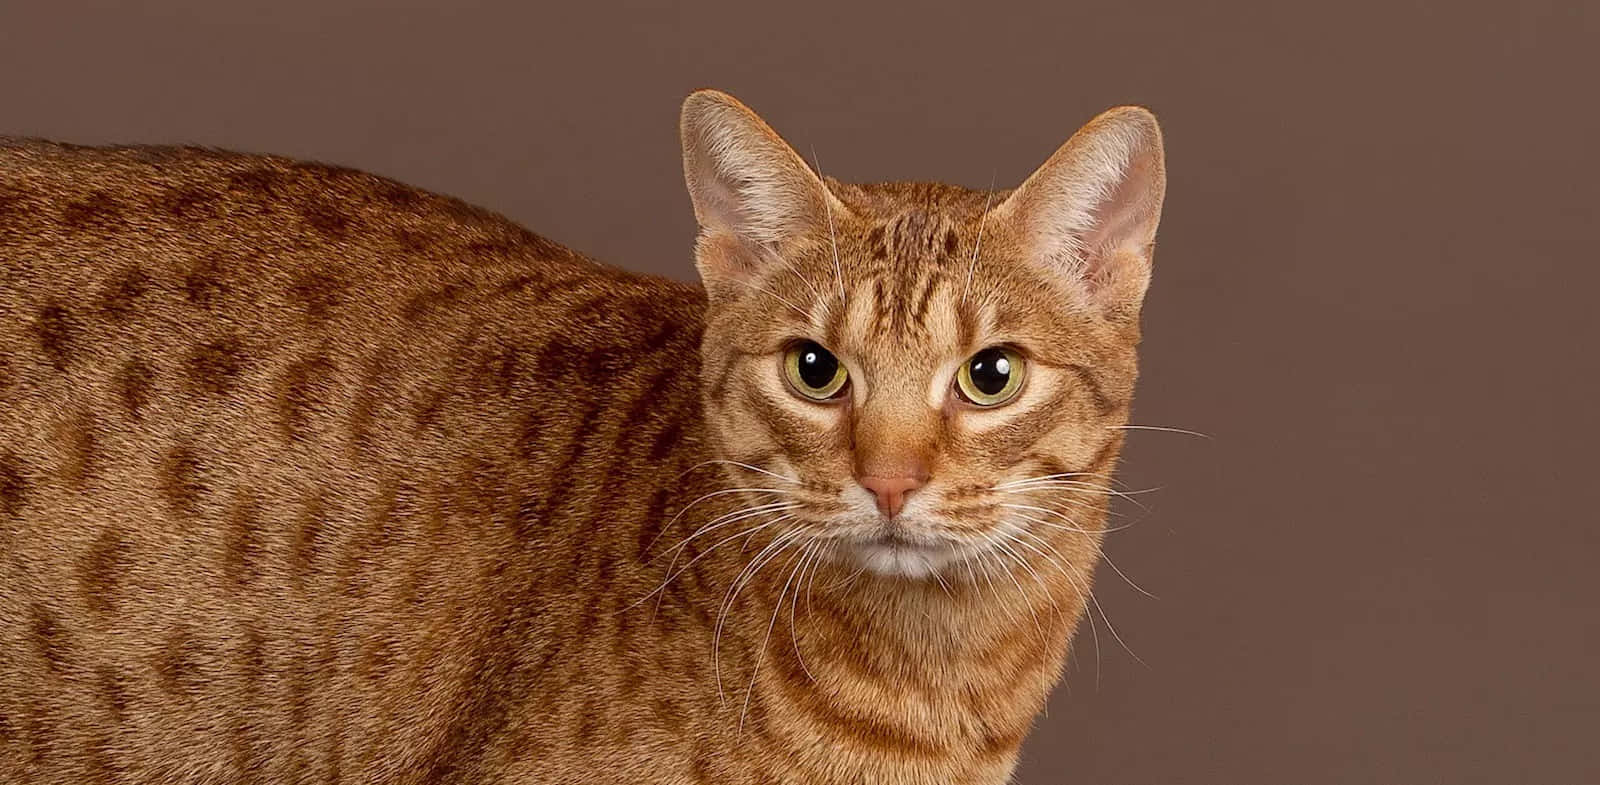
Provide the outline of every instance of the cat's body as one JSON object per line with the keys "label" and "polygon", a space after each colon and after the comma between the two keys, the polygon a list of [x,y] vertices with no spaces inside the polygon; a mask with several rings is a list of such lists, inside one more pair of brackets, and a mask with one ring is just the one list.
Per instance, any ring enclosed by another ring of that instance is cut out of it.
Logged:
{"label": "cat's body", "polygon": [[[716,332],[734,313],[717,291],[607,269],[483,211],[355,171],[192,149],[98,149],[13,141],[0,144],[0,782],[524,782],[1001,782],[1059,670],[1091,576],[1106,493],[1081,493],[1082,529],[1036,539],[1063,559],[921,580],[857,566],[831,547],[793,548],[750,503],[788,492],[838,493],[838,483],[800,473],[782,432],[760,449],[723,408],[746,391]],[[929,328],[928,299],[959,278],[974,238],[961,221],[983,213],[989,197],[955,189],[877,189],[835,185],[857,219],[874,216],[884,248],[915,246],[945,272],[900,278],[923,302],[893,309],[906,336]],[[1046,469],[1106,475],[1116,459],[1132,366],[1054,405],[1093,409],[1106,435]]]}

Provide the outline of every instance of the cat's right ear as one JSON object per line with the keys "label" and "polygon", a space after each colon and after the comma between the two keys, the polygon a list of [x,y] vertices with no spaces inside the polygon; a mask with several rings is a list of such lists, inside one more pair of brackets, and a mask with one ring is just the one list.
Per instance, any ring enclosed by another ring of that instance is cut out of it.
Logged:
{"label": "cat's right ear", "polygon": [[714,90],[700,90],[690,95],[683,104],[680,123],[685,178],[701,233],[697,249],[697,267],[713,297],[731,279],[748,283],[761,275],[762,267],[793,245],[822,236],[848,211],[804,161],[763,119],[730,95]]}

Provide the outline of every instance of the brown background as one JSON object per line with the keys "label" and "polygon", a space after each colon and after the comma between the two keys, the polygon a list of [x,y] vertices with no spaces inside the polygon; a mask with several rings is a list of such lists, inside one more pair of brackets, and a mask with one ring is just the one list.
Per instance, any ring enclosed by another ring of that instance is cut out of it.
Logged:
{"label": "brown background", "polygon": [[1009,8],[950,3],[871,7],[840,3],[561,4],[501,2],[281,0],[275,3],[32,3],[0,2],[0,131],[79,141],[194,142],[326,160],[376,171],[494,208],[547,235],[622,266],[690,277],[691,213],[681,184],[675,124],[678,101],[694,86],[720,86],[744,98],[830,173],[850,180],[939,179],[975,186],[1014,184],[1096,111],[1124,101],[1153,106],[1167,130],[1171,183],[1147,318],[1145,372],[1135,422],[1204,430],[1211,439],[1147,432],[1131,437],[1123,478],[1133,487],[1159,486],[1108,548],[1120,567],[1160,599],[1144,597],[1106,569],[1099,582],[1104,609],[1142,665],[1099,627],[1099,654],[1086,633],[1049,713],[1026,747],[1022,783],[1600,782],[1600,592],[1595,442],[1597,250],[1600,4],[1386,2],[1382,4],[1035,2]]}

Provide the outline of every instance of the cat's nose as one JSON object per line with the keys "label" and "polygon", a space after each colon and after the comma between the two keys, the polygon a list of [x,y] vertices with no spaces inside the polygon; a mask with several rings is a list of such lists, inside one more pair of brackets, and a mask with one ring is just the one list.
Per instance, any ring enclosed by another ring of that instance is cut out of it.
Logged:
{"label": "cat's nose", "polygon": [[875,494],[878,509],[887,518],[894,518],[903,507],[907,496],[913,491],[921,487],[926,482],[926,475],[909,476],[893,477],[861,476],[858,481],[865,488]]}

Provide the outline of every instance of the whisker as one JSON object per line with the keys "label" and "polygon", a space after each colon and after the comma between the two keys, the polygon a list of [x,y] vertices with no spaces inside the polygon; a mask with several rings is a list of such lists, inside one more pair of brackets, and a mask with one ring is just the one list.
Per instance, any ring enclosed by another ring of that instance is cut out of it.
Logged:
{"label": "whisker", "polygon": [[989,190],[986,196],[983,211],[980,217],[980,224],[975,243],[960,303],[964,305],[970,288],[978,257],[990,204],[993,194],[994,179],[996,175],[992,174]]}
{"label": "whisker", "polygon": [[803,484],[798,478],[785,476],[756,466],[736,461],[720,459],[715,459],[702,462],[691,467],[678,475],[675,479],[680,480],[685,476],[696,470],[707,466],[721,464],[732,465],[796,484]]}
{"label": "whisker", "polygon": [[799,568],[804,563],[805,551],[797,555],[795,562],[777,598],[769,625],[757,650],[750,679],[741,709],[738,730],[742,731],[750,700],[758,674],[785,598]]}
{"label": "whisker", "polygon": [[1114,479],[1109,475],[1085,472],[1065,472],[1018,479],[993,485],[992,488],[1004,488],[1044,480],[1066,479],[1078,477],[1093,477],[1110,480]]}
{"label": "whisker", "polygon": [[1076,520],[1060,512],[1039,506],[1003,503],[998,506],[1010,509],[1041,513],[1058,517],[1065,521],[1070,525],[1055,524],[1058,528],[1084,534],[1097,534],[1102,532],[1082,528]]}
{"label": "whisker", "polygon": [[1139,430],[1165,432],[1175,433],[1194,436],[1209,439],[1213,438],[1211,435],[1196,431],[1181,428],[1162,426],[1140,425],[1121,425],[1119,426],[1107,426],[1108,429],[1133,430]]}
{"label": "whisker", "polygon": [[[1142,664],[1146,664],[1122,639],[1115,629],[1108,616],[1092,592],[1087,590],[1084,584],[1068,572],[1063,571],[1064,576],[1073,583],[1076,590],[1088,601],[1085,605],[1087,615],[1090,621],[1092,634],[1096,647],[1096,684],[1099,688],[1101,670],[1098,638],[1097,633],[1094,629],[1093,613],[1087,611],[1091,602],[1094,609],[1099,611],[1109,630],[1117,641],[1129,654]],[[1045,543],[1053,551],[1059,554],[1053,547]]]}
{"label": "whisker", "polygon": [[730,277],[725,280],[730,280],[741,285],[759,292],[767,294],[793,310],[803,318],[808,324],[811,320],[811,315],[787,299],[765,287],[734,277]]}
{"label": "whisker", "polygon": [[[1100,512],[1102,508],[1095,504],[1071,498],[1066,498],[1060,495],[1050,496],[1048,501],[1052,503],[1065,503],[1096,513]],[[1030,498],[1039,491],[1055,490],[1056,488],[1048,486],[1036,488],[1026,488],[1019,490],[1007,490],[998,492],[1008,496],[1021,496],[1025,498]],[[1071,487],[1064,490],[1072,491]]]}
{"label": "whisker", "polygon": [[[790,514],[779,517],[740,531],[718,542],[695,556],[682,568],[675,571],[676,557],[666,567],[667,575],[662,584],[622,610],[627,611],[665,589],[671,582],[685,573],[701,560],[723,545],[736,539],[754,534],[770,526],[791,518]],[[784,512],[784,510],[766,510],[761,513]],[[746,517],[760,517],[758,514]]]}
{"label": "whisker", "polygon": [[1111,559],[1108,554],[1102,552],[1101,556],[1112,569],[1130,586],[1142,594],[1152,599],[1159,599],[1157,596],[1147,591],[1128,577]]}
{"label": "whisker", "polygon": [[[801,585],[806,583],[806,559],[810,560],[809,568],[811,577],[814,578],[820,557],[821,542],[813,542],[806,547],[805,554],[802,558],[799,583],[796,584],[794,600],[791,604],[790,622],[791,634],[791,639],[798,663],[810,682],[815,683],[817,679],[809,670],[806,664],[798,641],[796,611],[800,603]],[[810,610],[810,588],[807,584],[808,614]]]}
{"label": "whisker", "polygon": [[[990,544],[992,549],[990,553],[1002,553],[1026,567],[1026,565],[1016,553],[989,533],[985,532],[980,535]],[[1031,603],[1027,603],[1027,609],[1034,622],[1040,643],[1044,644],[1047,640],[1037,615]],[[1019,600],[1026,602],[1027,594],[1013,572],[1009,569],[1005,569],[1004,573],[1013,583],[1017,590]]]}
{"label": "whisker", "polygon": [[794,274],[796,278],[810,290],[815,297],[819,293],[815,286],[807,279],[801,271],[797,268],[786,258],[763,247],[763,251],[762,255],[780,264]]}
{"label": "whisker", "polygon": [[1149,507],[1133,497],[1160,491],[1160,487],[1123,491],[1103,488],[1099,486],[1077,483],[1070,481],[1052,480],[1054,481],[1039,481],[1028,485],[1005,489],[992,489],[1002,493],[1021,493],[1031,491],[1055,489],[1090,495],[1098,495],[1123,499],[1145,511],[1149,511]]}
{"label": "whisker", "polygon": [[1021,514],[1012,514],[1017,519],[1060,530],[1084,534],[1109,534],[1131,528],[1132,524],[1104,529],[1099,532],[1087,531],[1078,527],[1065,525]]}
{"label": "whisker", "polygon": [[738,510],[719,516],[701,527],[674,546],[651,559],[653,561],[670,553],[675,554],[673,561],[669,563],[669,569],[683,549],[693,540],[719,528],[753,517],[772,512],[784,512],[799,508],[798,504],[787,502],[775,502]]}
{"label": "whisker", "polygon": [[761,492],[774,493],[782,495],[792,495],[792,491],[784,489],[749,487],[747,488],[739,488],[723,489],[705,494],[690,502],[681,509],[658,532],[647,545],[644,552],[648,553],[665,533],[671,529],[689,510],[703,501],[716,497],[732,493],[749,492]]}
{"label": "whisker", "polygon": [[749,581],[753,579],[766,564],[785,550],[791,542],[806,533],[807,529],[801,528],[778,536],[758,553],[736,576],[728,591],[720,608],[713,638],[713,663],[714,675],[718,688],[719,701],[725,703],[726,699],[720,674],[720,638],[728,616],[732,611],[736,603],[738,595]]}
{"label": "whisker", "polygon": [[820,160],[813,145],[812,150],[814,164],[816,168],[818,177],[824,191],[823,200],[829,228],[833,259],[838,287],[842,306],[846,306],[846,293],[842,278],[842,266],[840,261],[833,217],[831,211],[831,203],[832,195],[826,184],[820,165]]}

